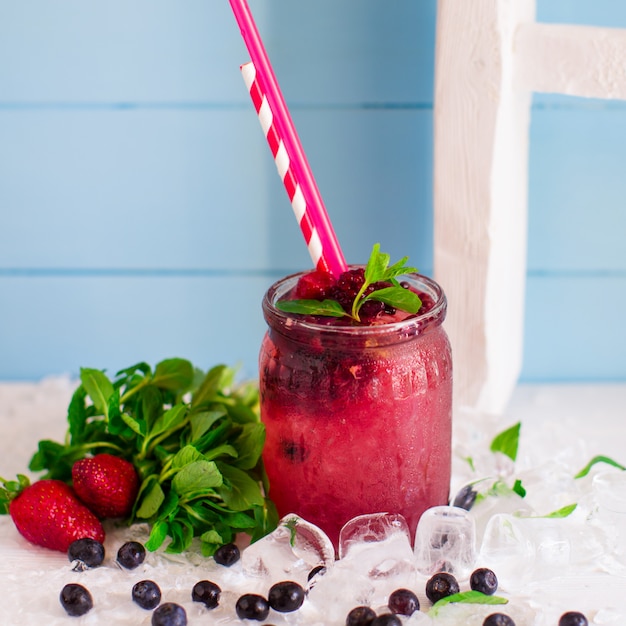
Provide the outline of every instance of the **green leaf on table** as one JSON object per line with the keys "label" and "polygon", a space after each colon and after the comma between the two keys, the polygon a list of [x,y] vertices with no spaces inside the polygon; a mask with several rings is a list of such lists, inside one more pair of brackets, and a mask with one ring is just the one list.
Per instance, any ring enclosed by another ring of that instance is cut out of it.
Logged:
{"label": "green leaf on table", "polygon": [[621,470],[626,470],[626,467],[622,465],[614,460],[606,456],[600,455],[593,457],[589,463],[577,473],[574,477],[576,479],[584,477],[588,475],[594,465],[598,463],[604,463],[617,468]]}
{"label": "green leaf on table", "polygon": [[518,495],[523,498],[525,497],[527,492],[525,488],[524,488],[520,479],[516,479],[512,488],[512,491],[516,493]]}
{"label": "green leaf on table", "polygon": [[567,517],[577,508],[577,504],[574,503],[563,507],[548,514],[542,517],[553,519],[558,519]]}
{"label": "green leaf on table", "polygon": [[517,456],[518,450],[521,427],[521,423],[519,422],[495,436],[491,443],[490,448],[491,452],[499,452],[507,456],[512,460],[515,461]]}
{"label": "green leaf on table", "polygon": [[439,610],[444,606],[453,603],[477,604],[488,605],[501,605],[509,603],[507,599],[499,596],[485,594],[474,590],[470,590],[450,595],[437,601],[427,613],[432,617],[436,616]]}

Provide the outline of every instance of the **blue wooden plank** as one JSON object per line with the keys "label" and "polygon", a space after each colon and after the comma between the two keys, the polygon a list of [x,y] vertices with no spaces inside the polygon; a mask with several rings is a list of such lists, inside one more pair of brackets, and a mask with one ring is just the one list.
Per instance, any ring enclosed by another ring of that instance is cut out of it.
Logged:
{"label": "blue wooden plank", "polygon": [[548,108],[533,111],[530,138],[529,185],[529,244],[528,265],[530,270],[553,271],[626,271],[626,251],[623,240],[626,227],[624,160],[626,156],[626,106],[609,108]]}
{"label": "blue wooden plank", "polygon": [[525,324],[524,358],[522,381],[527,382],[626,381],[626,357],[624,351],[626,344],[626,326],[623,320],[626,307],[626,275],[608,276],[566,276],[531,274],[528,279]]}
{"label": "blue wooden plank", "polygon": [[218,363],[241,364],[241,375],[253,379],[257,374],[257,354],[265,327],[260,307],[262,295],[275,277],[156,276],[152,277],[67,276],[55,277],[0,277],[2,304],[0,311],[0,380],[36,380],[46,375],[59,374],[76,375],[81,366],[103,368],[113,372],[139,361],[155,362],[163,358],[177,356],[190,359],[199,367],[206,369]]}
{"label": "blue wooden plank", "polygon": [[[0,0],[0,80],[3,102],[241,102],[247,99],[239,74],[238,66],[249,58],[228,3],[197,0],[176,3],[163,0],[116,0],[51,2],[47,0],[20,2]],[[250,4],[282,88],[289,103],[432,102],[436,1],[432,0],[381,2],[377,0],[319,0],[308,3],[260,0]]]}
{"label": "blue wooden plank", "polygon": [[[246,97],[238,70],[239,64],[247,60],[245,48],[227,2],[144,0],[129,2],[123,0],[51,2],[47,0],[24,2],[0,0],[0,83],[2,87],[1,101],[123,102],[154,101],[243,101]],[[259,11],[259,19],[262,25],[264,11]]]}
{"label": "blue wooden plank", "polygon": [[536,19],[542,22],[565,23],[624,28],[626,24],[626,4],[622,2],[615,2],[615,0],[577,0],[537,0],[537,10]]}
{"label": "blue wooden plank", "polygon": [[[107,110],[3,111],[0,115],[0,216],[0,268],[73,268],[266,269],[295,270],[310,267],[310,260],[252,106],[233,111]],[[364,263],[375,241],[396,258],[407,254],[426,273],[432,269],[432,115],[430,110],[399,109],[319,110],[305,109],[294,115],[315,176],[348,261]]]}

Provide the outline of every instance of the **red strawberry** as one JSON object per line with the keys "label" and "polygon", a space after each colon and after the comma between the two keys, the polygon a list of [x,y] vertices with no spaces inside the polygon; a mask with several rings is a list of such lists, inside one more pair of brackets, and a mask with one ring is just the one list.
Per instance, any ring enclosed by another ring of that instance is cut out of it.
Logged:
{"label": "red strawberry", "polygon": [[104,453],[91,457],[82,459],[74,463],[72,470],[72,477],[74,489],[81,500],[100,518],[107,518],[128,517],[132,510],[139,488],[139,478],[133,464],[122,458],[109,454]]}
{"label": "red strawberry", "polygon": [[91,538],[103,543],[105,536],[103,528],[97,517],[78,499],[70,486],[59,480],[47,479],[37,481],[31,485],[26,481],[22,482],[23,489],[9,503],[9,512],[18,531],[31,543],[51,549],[66,552],[73,541],[83,538]]}

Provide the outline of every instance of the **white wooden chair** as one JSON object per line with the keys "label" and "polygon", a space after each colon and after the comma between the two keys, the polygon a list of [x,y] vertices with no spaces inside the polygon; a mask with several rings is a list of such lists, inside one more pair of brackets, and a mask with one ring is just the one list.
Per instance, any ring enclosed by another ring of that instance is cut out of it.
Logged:
{"label": "white wooden chair", "polygon": [[434,274],[448,295],[449,305],[446,327],[452,343],[455,368],[455,406],[495,414],[502,413],[518,380],[522,364],[527,218],[528,133],[532,92],[549,92],[588,97],[626,99],[626,29],[539,23],[535,21],[535,0],[438,0],[434,114]]}

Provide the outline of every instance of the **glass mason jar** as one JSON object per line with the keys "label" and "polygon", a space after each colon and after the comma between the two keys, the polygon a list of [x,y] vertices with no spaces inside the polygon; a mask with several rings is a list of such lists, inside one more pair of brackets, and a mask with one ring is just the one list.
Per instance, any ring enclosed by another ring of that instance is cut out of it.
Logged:
{"label": "glass mason jar", "polygon": [[301,274],[295,274],[278,281],[265,294],[262,305],[268,328],[261,346],[259,365],[262,420],[267,430],[263,456],[270,484],[269,497],[275,502],[280,516],[293,512],[323,529],[337,547],[340,528],[356,515],[384,512],[403,514],[413,535],[420,517],[427,508],[448,503],[451,471],[452,372],[450,343],[442,326],[446,313],[446,298],[438,283],[416,273],[403,278],[423,298],[425,312],[400,321],[376,325],[337,325],[329,318],[323,320],[282,312],[274,305],[294,288]]}

